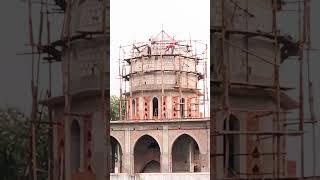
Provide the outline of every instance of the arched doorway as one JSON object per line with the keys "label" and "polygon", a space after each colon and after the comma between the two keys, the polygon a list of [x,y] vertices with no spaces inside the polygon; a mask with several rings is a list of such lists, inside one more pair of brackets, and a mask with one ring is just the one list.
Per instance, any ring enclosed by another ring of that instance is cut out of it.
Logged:
{"label": "arched doorway", "polygon": [[80,127],[78,122],[75,118],[72,122],[70,130],[71,140],[71,147],[70,151],[71,163],[71,170],[74,174],[74,172],[78,172],[80,167]]}
{"label": "arched doorway", "polygon": [[110,167],[111,165],[110,173],[120,173],[122,170],[122,149],[119,142],[113,137],[111,135],[110,140],[110,149],[111,147],[110,154],[111,156],[110,161],[111,159]]}
{"label": "arched doorway", "polygon": [[151,173],[160,172],[160,149],[159,145],[156,140],[152,137],[148,135],[143,135],[145,136],[140,137],[135,144],[134,149],[134,172],[137,173]]}
{"label": "arched doorway", "polygon": [[147,163],[141,171],[141,173],[150,173],[154,172],[155,168],[156,169],[158,170],[158,168],[160,173],[160,163],[158,161],[152,160],[151,161]]}
{"label": "arched doorway", "polygon": [[[240,172],[240,159],[239,155],[240,151],[240,136],[236,134],[232,134],[234,135],[224,135],[223,138],[223,145],[224,162],[223,162],[225,167],[226,154],[227,146],[227,137],[229,141],[228,146],[228,176],[230,177],[238,175]],[[234,115],[230,115],[229,120],[229,130],[232,131],[238,131],[240,130],[240,126],[239,121]],[[224,120],[223,129],[226,130],[226,120]]]}
{"label": "arched doorway", "polygon": [[154,97],[152,100],[152,110],[153,118],[157,118],[158,116],[158,111],[159,107],[158,109],[159,104],[158,106],[159,101],[158,103],[158,98]]}
{"label": "arched doorway", "polygon": [[196,141],[190,136],[186,134],[183,134],[176,139],[172,146],[172,172],[200,172],[200,165],[199,156],[200,152],[199,151],[199,147]]}

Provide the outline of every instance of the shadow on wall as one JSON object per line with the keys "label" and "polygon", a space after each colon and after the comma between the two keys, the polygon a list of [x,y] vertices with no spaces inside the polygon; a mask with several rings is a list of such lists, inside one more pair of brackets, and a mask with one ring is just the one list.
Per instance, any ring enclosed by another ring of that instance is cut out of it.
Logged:
{"label": "shadow on wall", "polygon": [[155,139],[148,135],[143,135],[145,136],[140,137],[138,141],[136,143],[134,149],[134,172],[137,173],[144,173],[142,172],[149,173],[153,173],[160,172],[160,149],[159,145]]}

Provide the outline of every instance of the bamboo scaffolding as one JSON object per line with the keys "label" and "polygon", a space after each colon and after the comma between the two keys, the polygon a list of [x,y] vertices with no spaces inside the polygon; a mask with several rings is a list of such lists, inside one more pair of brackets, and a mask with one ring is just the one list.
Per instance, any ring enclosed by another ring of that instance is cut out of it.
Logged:
{"label": "bamboo scaffolding", "polygon": [[[303,106],[303,90],[302,86],[303,82],[303,63],[304,55],[303,51],[305,42],[300,43],[299,59],[300,63],[300,71],[299,73],[300,81],[299,119],[298,124],[299,126],[299,131],[289,132],[283,129],[288,125],[294,125],[298,123],[294,122],[289,122],[288,124],[286,119],[280,119],[281,114],[293,113],[293,112],[281,110],[281,103],[280,99],[281,91],[293,89],[280,86],[279,71],[280,63],[279,54],[279,47],[280,43],[286,41],[278,32],[277,25],[277,20],[278,2],[275,0],[272,1],[272,33],[265,34],[261,33],[240,32],[230,29],[226,29],[225,18],[225,6],[226,2],[221,0],[221,26],[217,28],[214,33],[218,32],[221,36],[217,37],[221,40],[221,53],[220,57],[223,63],[222,67],[223,81],[210,81],[223,86],[223,103],[222,107],[213,108],[213,112],[225,112],[227,130],[223,131],[222,135],[264,135],[271,135],[272,141],[273,171],[270,173],[266,173],[272,175],[273,179],[284,177],[286,173],[284,171],[286,162],[284,157],[281,157],[281,147],[285,149],[285,141],[284,136],[294,136],[301,137],[301,177],[304,177],[304,150],[303,152],[304,144],[303,140],[304,134],[304,129],[303,124],[310,123],[312,124],[314,130],[314,124],[316,123],[314,115],[312,83],[310,79],[310,71],[308,66],[309,104],[311,117],[311,121],[305,121]],[[248,68],[247,71],[246,82],[231,82],[228,75],[228,52],[226,52],[226,45],[236,47],[246,54],[247,59],[246,64],[248,65],[248,56],[249,54],[268,64],[273,65],[274,71],[274,86],[269,86],[249,83]],[[230,108],[228,103],[229,89],[230,85],[242,87],[253,88],[271,89],[275,96],[275,109],[269,110],[238,108]],[[267,132],[257,131],[253,132],[245,131],[229,131],[229,116],[232,111],[243,112],[265,112],[266,114],[255,118],[259,121],[261,117],[273,115],[273,132]],[[274,57],[270,57],[266,58],[254,53],[250,51],[247,42],[245,48],[236,45],[228,39],[230,31],[233,34],[247,34],[246,39],[250,36],[262,36],[271,40],[274,45]],[[304,33],[298,33],[307,43],[307,63],[309,63],[308,49],[312,49],[309,43],[310,23],[309,17],[310,9],[309,0],[304,0],[304,1],[294,2],[299,4],[298,11],[300,13],[302,12],[300,3],[304,2],[304,24],[302,25],[300,15],[299,16],[299,29],[303,27]],[[228,140],[227,138],[224,162],[224,176],[228,177]],[[236,9],[240,7],[246,12],[249,13],[246,8],[242,8],[237,2],[229,0],[234,4]],[[313,130],[313,153],[315,158],[315,135]],[[313,176],[315,176],[315,161],[313,161]],[[246,25],[248,31],[248,22],[246,18]],[[216,134],[220,134],[215,129]],[[248,0],[247,2],[246,7],[248,7]],[[242,155],[246,155],[244,152]]]}

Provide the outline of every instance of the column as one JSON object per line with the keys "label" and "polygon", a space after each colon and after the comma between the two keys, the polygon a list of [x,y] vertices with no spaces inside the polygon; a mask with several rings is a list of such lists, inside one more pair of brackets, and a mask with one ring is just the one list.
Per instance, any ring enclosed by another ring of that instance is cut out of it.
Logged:
{"label": "column", "polygon": [[[64,121],[64,146],[65,150],[63,158],[64,158],[65,166],[65,178],[66,180],[70,180],[71,178],[71,161],[70,157],[71,145],[70,145],[71,143],[70,138],[71,140],[70,134],[71,136],[70,129],[70,121],[65,121],[65,119],[64,118],[65,123]],[[67,119],[69,119],[68,117]]]}
{"label": "column", "polygon": [[123,152],[123,172],[128,173],[132,172],[131,171],[131,165],[130,167],[131,162],[130,151],[131,151],[130,132],[129,128],[126,127],[125,130],[125,136]]}
{"label": "column", "polygon": [[110,142],[107,143],[104,138],[106,134],[105,123],[105,122],[101,120],[101,118],[100,113],[94,113],[93,119],[92,120],[92,124],[93,150],[93,154],[92,158],[93,166],[96,178],[96,180],[104,180],[105,178],[107,167],[111,168],[107,166],[107,155],[107,148],[111,149],[110,146]]}
{"label": "column", "polygon": [[169,171],[169,142],[168,127],[167,125],[163,125],[163,131],[162,129],[163,137],[162,147],[161,151],[162,149],[161,156],[161,172],[164,173],[168,173]]}

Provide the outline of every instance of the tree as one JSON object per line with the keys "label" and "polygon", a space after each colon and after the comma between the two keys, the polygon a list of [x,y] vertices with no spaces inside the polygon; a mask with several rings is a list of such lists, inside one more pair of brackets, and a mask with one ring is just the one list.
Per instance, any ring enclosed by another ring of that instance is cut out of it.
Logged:
{"label": "tree", "polygon": [[[110,103],[111,107],[110,105],[111,117],[111,121],[119,120],[119,97],[118,97],[114,95],[113,94],[110,98]],[[122,114],[126,113],[125,112],[126,106],[126,104],[123,100],[122,107]]]}
{"label": "tree", "polygon": [[[28,175],[30,172],[30,134],[30,122],[28,122],[27,117],[20,111],[16,108],[9,107],[9,108],[0,109],[0,170],[0,179],[9,180],[23,179],[27,179]],[[39,169],[46,170],[47,168],[48,150],[47,135],[48,125],[44,124],[39,124],[37,127],[37,165]],[[38,176],[39,180],[46,179],[47,174],[39,171]],[[45,112],[45,114],[42,119],[46,119],[47,117]]]}

